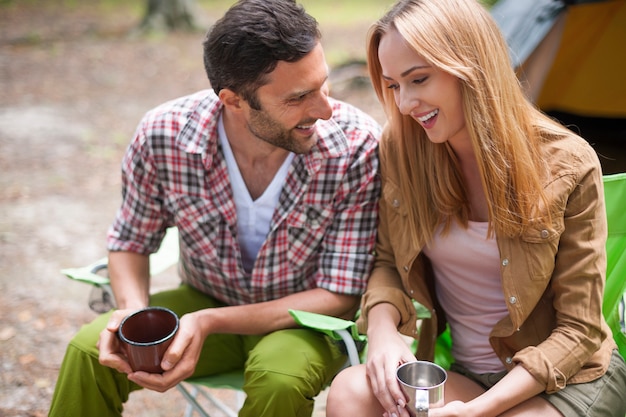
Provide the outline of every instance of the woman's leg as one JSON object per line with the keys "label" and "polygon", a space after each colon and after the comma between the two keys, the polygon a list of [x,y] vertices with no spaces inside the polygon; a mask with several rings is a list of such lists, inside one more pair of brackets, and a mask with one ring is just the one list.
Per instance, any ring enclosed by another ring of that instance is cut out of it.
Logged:
{"label": "woman's leg", "polygon": [[372,392],[366,373],[365,365],[357,365],[345,369],[336,376],[332,383],[328,394],[326,406],[326,413],[327,417],[344,417],[349,416],[370,417],[379,417],[383,415],[384,411],[380,404]]}
{"label": "woman's leg", "polygon": [[[336,377],[332,384],[328,395],[326,409],[328,417],[343,417],[347,416],[378,417],[382,416],[384,411],[371,390],[365,371],[365,365],[360,365],[345,369]],[[450,371],[445,386],[445,402],[458,401],[468,402],[485,392],[484,388],[469,378],[455,372]],[[540,397],[534,398],[516,407],[502,416],[535,416],[540,412],[542,417],[562,417],[560,413],[547,401]]]}

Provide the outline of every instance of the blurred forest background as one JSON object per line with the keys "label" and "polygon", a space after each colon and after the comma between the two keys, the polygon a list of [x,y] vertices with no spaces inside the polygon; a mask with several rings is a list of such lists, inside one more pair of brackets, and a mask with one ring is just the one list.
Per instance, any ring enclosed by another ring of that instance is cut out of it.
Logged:
{"label": "blurred forest background", "polygon": [[[119,164],[139,119],[147,110],[167,100],[209,87],[202,63],[201,44],[207,29],[234,2],[229,0],[181,0],[183,20],[179,29],[170,30],[166,18],[146,14],[147,9],[160,10],[157,0],[0,0],[0,417],[46,416],[65,346],[82,324],[96,317],[87,305],[90,289],[86,285],[70,281],[59,272],[62,268],[85,265],[105,255],[105,235],[120,201]],[[383,114],[373,94],[364,67],[365,35],[370,24],[394,2],[389,0],[301,0],[309,12],[320,22],[327,59],[331,68],[331,95],[355,104],[383,123]],[[176,390],[163,395],[145,391],[131,395],[125,417],[182,416],[183,399]],[[175,271],[167,271],[153,281],[154,290],[176,285]],[[316,407],[316,417],[323,416],[323,396]],[[614,142],[608,152],[614,160],[617,154]]]}
{"label": "blurred forest background", "polygon": [[[67,279],[59,271],[63,268],[85,265],[105,255],[105,235],[120,201],[120,160],[139,120],[147,110],[167,100],[209,87],[202,63],[202,43],[206,30],[234,1],[200,0],[193,3],[194,30],[160,30],[158,17],[151,27],[144,27],[147,0],[0,0],[0,417],[46,416],[65,347],[80,326],[96,317],[87,307],[90,287]],[[332,74],[333,94],[364,108],[381,120],[381,113],[371,91],[362,65],[366,29],[392,1],[380,0],[310,0],[302,2],[321,25],[329,65],[337,70]],[[182,416],[184,401],[176,389],[162,395],[145,390],[132,395],[125,412],[126,417]],[[158,276],[153,283],[154,291],[178,283],[173,269]],[[232,393],[222,392],[224,401],[233,401]],[[322,398],[315,415],[324,416]]]}

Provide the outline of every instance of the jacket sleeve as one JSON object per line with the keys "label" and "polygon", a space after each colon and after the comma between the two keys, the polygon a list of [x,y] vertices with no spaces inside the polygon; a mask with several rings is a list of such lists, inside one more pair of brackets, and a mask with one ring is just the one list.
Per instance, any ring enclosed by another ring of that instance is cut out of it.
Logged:
{"label": "jacket sleeve", "polygon": [[399,325],[399,330],[406,334],[413,334],[407,330],[415,328],[416,314],[411,300],[405,292],[401,278],[396,268],[394,254],[389,240],[388,225],[386,217],[387,207],[383,197],[379,205],[379,219],[376,249],[376,258],[373,271],[368,282],[367,289],[362,299],[361,308],[361,314],[357,322],[359,331],[363,333],[367,333],[368,315],[372,307],[381,303],[390,303],[397,308],[401,316],[401,321]]}
{"label": "jacket sleeve", "polygon": [[563,232],[560,237],[547,291],[552,293],[552,306],[555,312],[555,328],[547,338],[536,346],[529,346],[514,354],[513,362],[522,365],[539,381],[545,384],[547,393],[552,393],[564,388],[571,378],[590,362],[608,336],[601,310],[606,266],[605,246],[607,231],[601,168],[596,155],[587,144],[578,147],[573,156],[580,161],[575,170],[561,172],[547,188],[551,204],[552,216],[562,217]]}

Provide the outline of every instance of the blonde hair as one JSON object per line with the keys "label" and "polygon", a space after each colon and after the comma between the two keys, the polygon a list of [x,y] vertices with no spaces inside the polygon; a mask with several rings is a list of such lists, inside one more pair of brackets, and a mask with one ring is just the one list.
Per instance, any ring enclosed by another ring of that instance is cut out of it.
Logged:
{"label": "blonde hair", "polygon": [[[567,130],[541,113],[527,100],[512,68],[506,43],[487,10],[476,0],[399,0],[387,14],[372,26],[368,36],[367,57],[370,76],[376,93],[386,113],[388,120],[381,145],[381,159],[396,154],[394,168],[400,173],[399,187],[404,201],[410,202],[408,212],[412,241],[423,244],[430,242],[437,226],[443,222],[446,230],[454,219],[467,226],[469,215],[469,203],[454,153],[448,144],[434,144],[427,137],[422,127],[410,117],[401,115],[394,101],[393,91],[386,87],[378,57],[378,50],[381,39],[389,30],[396,29],[412,48],[433,66],[460,79],[464,113],[488,202],[490,234],[499,233],[509,236],[518,236],[537,214],[537,208],[545,198],[543,184],[549,172],[540,150],[541,141],[555,135],[569,134]],[[548,218],[551,213],[541,213]]]}

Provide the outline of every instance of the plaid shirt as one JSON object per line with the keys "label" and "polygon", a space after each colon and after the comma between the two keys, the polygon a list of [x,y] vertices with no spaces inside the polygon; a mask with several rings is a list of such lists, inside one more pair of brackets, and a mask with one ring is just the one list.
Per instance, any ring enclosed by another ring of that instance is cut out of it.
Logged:
{"label": "plaid shirt", "polygon": [[164,104],[147,113],[139,125],[122,163],[123,201],[108,235],[108,250],[148,254],[157,250],[167,227],[178,226],[180,242],[180,271],[183,282],[229,305],[256,303],[280,298],[290,294],[319,287],[337,293],[359,295],[363,293],[372,266],[380,182],[378,174],[378,141],[380,127],[372,118],[348,104],[331,99],[334,114],[330,120],[317,122],[318,142],[307,155],[296,155],[291,165],[272,219],[268,235],[259,252],[251,273],[244,270],[237,238],[236,209],[226,164],[217,134],[217,124],[222,105],[212,91],[203,91]]}

